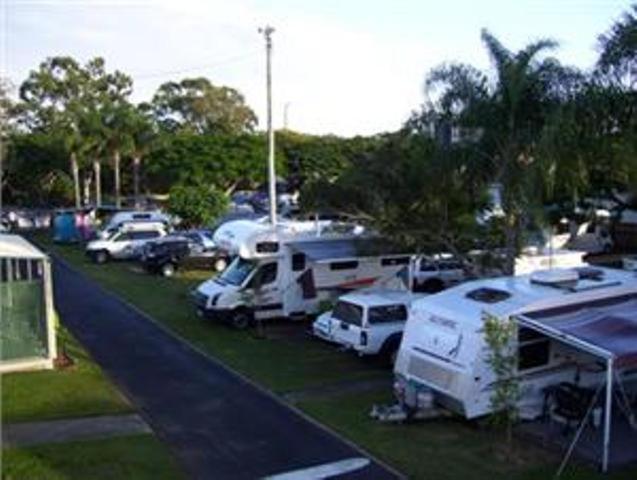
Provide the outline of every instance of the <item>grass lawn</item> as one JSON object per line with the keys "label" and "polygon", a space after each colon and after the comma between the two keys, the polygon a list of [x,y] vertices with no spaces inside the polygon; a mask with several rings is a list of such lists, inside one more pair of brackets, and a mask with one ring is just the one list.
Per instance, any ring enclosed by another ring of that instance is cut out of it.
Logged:
{"label": "grass lawn", "polygon": [[3,375],[0,380],[1,402],[1,417],[3,423],[42,420],[129,412],[133,410],[126,400],[108,381],[99,368],[71,335],[61,328],[58,336],[59,348],[64,347],[67,353],[75,362],[72,366],[62,369],[15,373]]}
{"label": "grass lawn", "polygon": [[127,300],[198,347],[220,359],[225,363],[272,390],[278,392],[292,391],[345,380],[390,377],[389,369],[371,362],[364,362],[352,355],[336,352],[334,347],[322,343],[304,334],[304,325],[279,324],[265,327],[267,339],[257,338],[254,332],[243,332],[197,318],[188,292],[211,273],[193,271],[183,272],[172,278],[164,278],[147,274],[137,269],[132,263],[114,262],[104,265],[95,265],[86,258],[81,247],[73,245],[55,245],[47,234],[39,234],[33,237],[41,246],[64,257],[70,263],[96,280],[107,289]]}
{"label": "grass lawn", "polygon": [[2,480],[42,479],[53,480],[89,479],[94,480],[131,479],[163,480],[184,478],[179,472],[165,447],[151,435],[137,435],[104,440],[64,443],[17,449],[7,449],[2,452]]}
{"label": "grass lawn", "polygon": [[[479,427],[475,424],[457,419],[448,419],[399,425],[381,423],[368,417],[371,405],[391,403],[390,392],[383,391],[321,399],[301,401],[299,407],[323,423],[333,428],[385,461],[394,466],[410,478],[445,480],[469,479],[474,480],[542,480],[554,477],[560,459],[549,454],[545,451],[517,440],[514,457],[506,459],[501,446],[503,434]],[[561,479],[566,480],[631,480],[637,478],[637,468],[626,469],[606,476],[597,473],[591,468],[569,466]]]}

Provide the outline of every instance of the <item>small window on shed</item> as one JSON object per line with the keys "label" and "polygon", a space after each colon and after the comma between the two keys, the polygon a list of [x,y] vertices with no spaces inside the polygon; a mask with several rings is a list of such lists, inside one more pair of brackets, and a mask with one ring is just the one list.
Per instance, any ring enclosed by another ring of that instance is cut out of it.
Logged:
{"label": "small window on shed", "polygon": [[473,300],[478,302],[492,304],[500,302],[510,298],[511,294],[505,291],[492,288],[485,287],[483,288],[479,288],[471,291],[466,294],[466,297]]}
{"label": "small window on shed", "polygon": [[348,270],[355,269],[358,267],[359,263],[358,261],[342,261],[340,262],[334,262],[330,263],[330,270]]}
{"label": "small window on shed", "polygon": [[256,244],[256,249],[257,253],[275,253],[279,251],[279,243],[277,242],[260,242]]}
{"label": "small window on shed", "polygon": [[408,257],[393,257],[389,258],[382,258],[381,261],[381,266],[387,266],[402,265],[409,264],[410,262],[410,258]]}
{"label": "small window on shed", "polygon": [[304,253],[296,253],[292,255],[292,271],[301,271],[305,269],[306,257]]}

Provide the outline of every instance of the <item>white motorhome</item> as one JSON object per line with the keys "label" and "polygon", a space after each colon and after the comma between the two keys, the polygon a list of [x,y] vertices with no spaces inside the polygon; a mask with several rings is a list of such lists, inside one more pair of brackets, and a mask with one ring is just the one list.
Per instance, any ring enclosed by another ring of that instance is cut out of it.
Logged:
{"label": "white motorhome", "polygon": [[193,294],[199,315],[227,320],[239,328],[245,328],[253,320],[280,317],[303,317],[317,313],[322,302],[331,301],[339,295],[348,291],[375,285],[399,288],[402,283],[397,273],[409,265],[410,255],[392,253],[380,238],[363,234],[363,229],[356,225],[333,222],[292,221],[280,222],[274,227],[265,221],[239,220],[225,223],[215,232],[214,241],[218,246],[236,257],[221,274],[199,285]]}
{"label": "white motorhome", "polygon": [[[496,378],[488,362],[489,348],[485,341],[483,329],[485,314],[500,319],[514,319],[517,326],[517,340],[511,347],[517,349],[517,371],[520,384],[520,414],[522,418],[535,418],[541,414],[545,405],[547,388],[565,381],[587,386],[597,383],[607,373],[595,357],[528,327],[516,320],[529,316],[549,313],[556,316],[568,306],[579,304],[580,310],[590,314],[601,304],[610,305],[627,297],[637,298],[637,279],[634,273],[620,270],[586,267],[588,268],[544,270],[525,275],[471,281],[417,301],[412,306],[395,365],[395,394],[404,405],[417,410],[419,406],[425,407],[433,391],[435,400],[449,409],[470,419],[492,412],[491,399]],[[608,322],[614,321],[610,314]]]}

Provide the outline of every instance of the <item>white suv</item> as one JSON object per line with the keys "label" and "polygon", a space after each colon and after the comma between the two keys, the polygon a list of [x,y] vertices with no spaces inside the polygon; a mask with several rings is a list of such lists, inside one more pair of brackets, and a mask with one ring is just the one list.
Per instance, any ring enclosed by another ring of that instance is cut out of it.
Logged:
{"label": "white suv", "polygon": [[360,355],[381,355],[392,365],[400,344],[404,327],[412,301],[424,296],[401,290],[368,290],[347,294],[339,298],[333,310],[320,315],[313,324],[312,330],[314,335],[324,340],[339,344],[348,349],[353,349]]}
{"label": "white suv", "polygon": [[467,268],[461,261],[452,258],[446,256],[426,257],[421,257],[416,260],[413,271],[413,290],[417,292],[435,293],[468,279]]}
{"label": "white suv", "polygon": [[110,231],[107,237],[89,242],[86,247],[86,254],[96,263],[100,264],[105,263],[111,259],[133,259],[140,256],[143,245],[148,242],[164,236],[167,234],[166,226],[162,223],[154,222],[144,222],[142,223],[126,223],[115,229]]}

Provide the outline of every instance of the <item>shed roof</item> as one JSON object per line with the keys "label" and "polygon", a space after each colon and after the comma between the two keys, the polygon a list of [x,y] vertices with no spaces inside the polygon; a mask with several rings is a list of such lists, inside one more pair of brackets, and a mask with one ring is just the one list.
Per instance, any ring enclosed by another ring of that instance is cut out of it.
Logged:
{"label": "shed roof", "polygon": [[0,234],[0,257],[5,258],[18,258],[45,259],[46,255],[21,236],[12,234]]}

